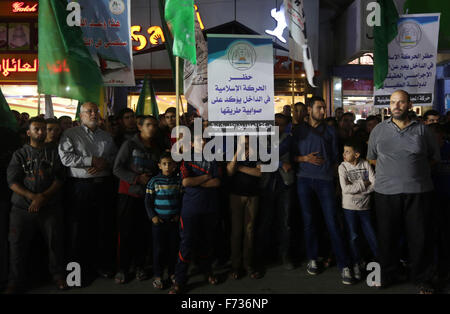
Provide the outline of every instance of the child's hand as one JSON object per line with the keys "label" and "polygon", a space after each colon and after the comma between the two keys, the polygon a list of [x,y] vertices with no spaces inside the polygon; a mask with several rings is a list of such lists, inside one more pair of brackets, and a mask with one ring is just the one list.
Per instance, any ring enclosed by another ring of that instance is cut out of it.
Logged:
{"label": "child's hand", "polygon": [[152,218],[152,220],[153,224],[157,225],[163,223],[164,221],[158,216],[156,216]]}

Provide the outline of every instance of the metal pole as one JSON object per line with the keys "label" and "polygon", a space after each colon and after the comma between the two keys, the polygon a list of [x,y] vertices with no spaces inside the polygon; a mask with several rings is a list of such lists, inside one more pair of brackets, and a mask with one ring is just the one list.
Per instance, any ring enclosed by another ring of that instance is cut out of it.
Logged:
{"label": "metal pole", "polygon": [[[292,58],[291,60],[291,72],[292,90],[292,100],[291,107],[291,111],[293,114],[295,109],[294,106],[295,100],[294,85],[295,67],[295,62]],[[297,121],[295,121],[294,115],[292,115],[294,121],[292,122],[297,123],[299,122]]]}
{"label": "metal pole", "polygon": [[179,124],[179,96],[180,98],[179,89],[179,58],[180,57],[176,56],[176,83],[175,81],[176,89],[176,118],[177,136],[177,140],[179,136],[178,130]]}
{"label": "metal pole", "polygon": [[38,93],[38,102],[37,115],[40,115],[40,93]]}

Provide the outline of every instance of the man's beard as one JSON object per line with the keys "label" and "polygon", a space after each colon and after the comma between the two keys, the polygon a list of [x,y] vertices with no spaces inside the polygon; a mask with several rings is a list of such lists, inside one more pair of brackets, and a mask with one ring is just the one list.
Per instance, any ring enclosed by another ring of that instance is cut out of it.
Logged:
{"label": "man's beard", "polygon": [[393,118],[397,120],[402,121],[406,120],[408,117],[408,112],[407,110],[405,111],[399,115],[392,114]]}
{"label": "man's beard", "polygon": [[324,119],[322,115],[322,119],[320,116],[315,116],[313,113],[311,116],[311,119],[317,122],[322,122]]}
{"label": "man's beard", "polygon": [[31,138],[32,140],[33,141],[39,144],[41,144],[45,143],[46,137],[41,137],[35,136],[37,137],[33,137]]}
{"label": "man's beard", "polygon": [[94,121],[88,120],[87,121],[83,121],[83,124],[87,126],[88,127],[93,128],[97,127],[98,123],[98,121]]}

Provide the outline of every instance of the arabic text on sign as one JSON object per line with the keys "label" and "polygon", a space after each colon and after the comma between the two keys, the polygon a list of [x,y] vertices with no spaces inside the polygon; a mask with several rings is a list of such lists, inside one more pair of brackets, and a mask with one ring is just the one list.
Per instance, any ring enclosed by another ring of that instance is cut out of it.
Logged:
{"label": "arabic text on sign", "polygon": [[8,77],[10,73],[32,72],[37,72],[38,68],[38,59],[34,59],[33,63],[33,67],[30,63],[26,62],[25,63],[22,59],[10,58],[5,58],[7,59],[2,59],[2,61],[0,65],[0,72],[4,77]]}

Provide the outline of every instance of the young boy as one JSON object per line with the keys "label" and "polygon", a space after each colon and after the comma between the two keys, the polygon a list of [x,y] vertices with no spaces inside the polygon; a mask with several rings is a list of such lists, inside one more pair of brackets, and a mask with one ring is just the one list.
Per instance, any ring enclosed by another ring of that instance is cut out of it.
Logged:
{"label": "young boy", "polygon": [[370,165],[367,161],[360,158],[361,152],[361,144],[354,139],[350,139],[344,143],[343,161],[338,168],[340,185],[342,190],[342,206],[346,222],[349,229],[351,254],[353,266],[353,275],[356,280],[361,280],[361,272],[360,268],[361,258],[357,243],[359,236],[358,228],[360,224],[374,257],[377,257],[377,244],[374,230],[371,223],[370,216],[370,194],[373,190],[374,182],[375,178],[374,173]]}
{"label": "young boy", "polygon": [[[211,263],[212,264],[213,243],[217,226],[219,210],[218,198],[219,200],[218,188],[221,184],[218,164],[214,161],[210,162],[203,160],[201,161],[183,161],[181,166],[182,184],[185,189],[183,198],[180,222],[181,229],[180,234],[180,246],[178,262],[175,271],[175,281],[173,286],[169,293],[174,294],[180,293],[187,280],[187,272],[189,263],[193,256],[193,249],[198,255],[199,259],[199,268],[207,277],[208,282],[213,285],[218,284],[218,279],[213,275]],[[194,133],[192,129],[191,134],[191,145],[197,153],[201,153],[201,149],[205,144],[205,140],[195,137],[195,140],[201,140],[202,144],[201,147],[194,146]]]}
{"label": "young boy", "polygon": [[181,191],[180,178],[175,174],[176,164],[173,160],[170,153],[166,152],[161,155],[158,165],[161,170],[160,174],[152,178],[148,183],[146,192],[145,203],[148,215],[152,222],[153,238],[153,243],[154,277],[153,286],[157,289],[163,289],[164,285],[162,279],[164,268],[164,260],[167,264],[169,278],[174,282],[174,277],[175,265],[177,260],[178,238],[178,224],[181,206]]}

